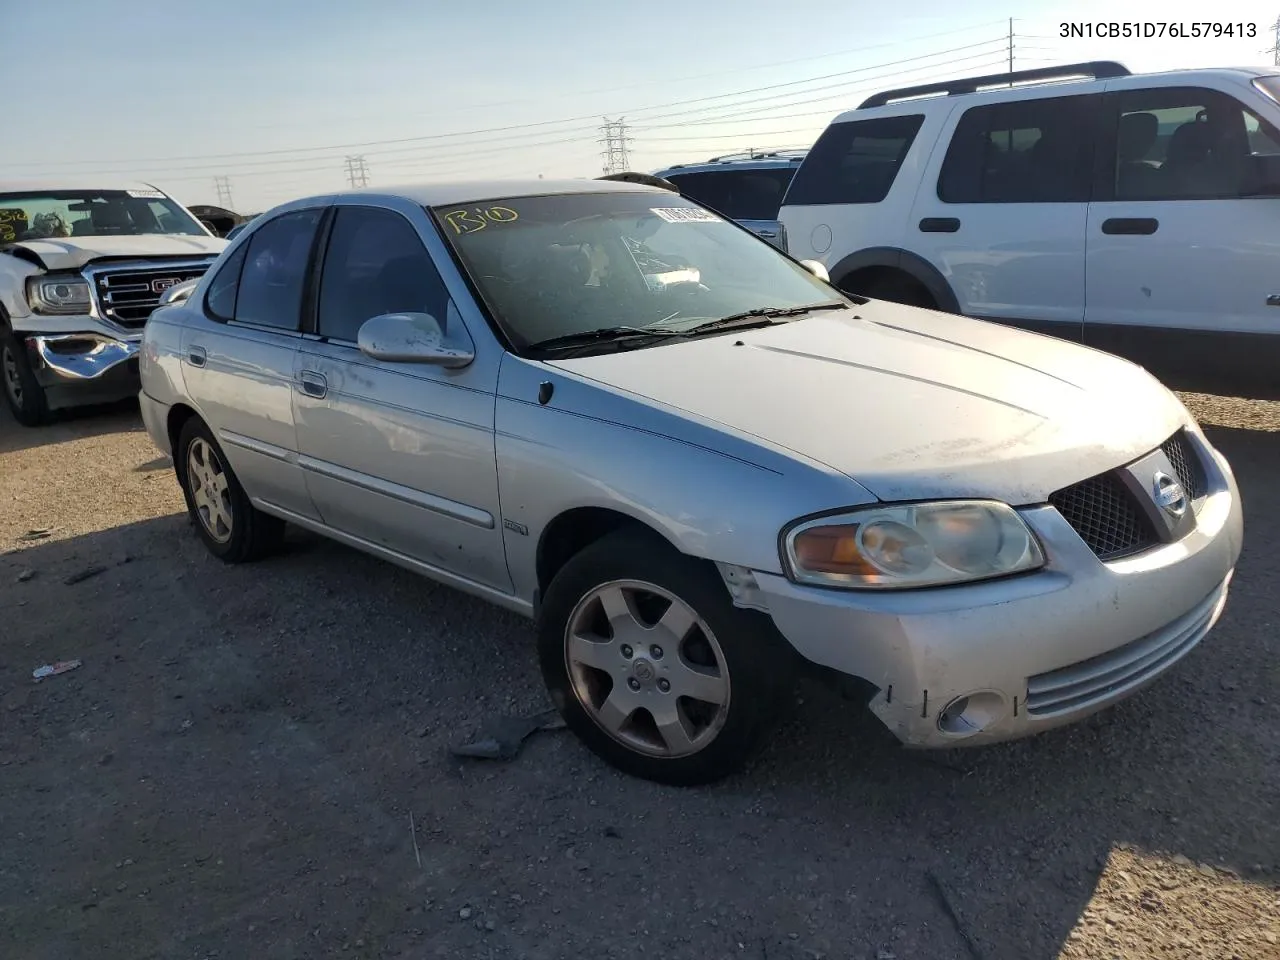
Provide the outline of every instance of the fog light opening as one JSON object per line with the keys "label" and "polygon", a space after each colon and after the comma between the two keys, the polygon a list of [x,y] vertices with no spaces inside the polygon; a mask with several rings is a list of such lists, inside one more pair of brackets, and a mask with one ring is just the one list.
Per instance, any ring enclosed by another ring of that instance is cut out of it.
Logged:
{"label": "fog light opening", "polygon": [[989,691],[971,693],[954,698],[938,715],[937,726],[940,731],[953,737],[965,737],[979,734],[1002,718],[1007,708],[1005,698],[999,693]]}

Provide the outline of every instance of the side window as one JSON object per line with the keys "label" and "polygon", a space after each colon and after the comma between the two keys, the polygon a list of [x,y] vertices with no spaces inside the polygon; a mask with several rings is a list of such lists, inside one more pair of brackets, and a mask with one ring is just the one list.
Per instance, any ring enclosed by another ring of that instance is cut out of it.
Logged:
{"label": "side window", "polygon": [[291,330],[299,330],[304,286],[308,260],[322,211],[304,210],[284,214],[262,225],[249,240],[235,300],[234,318],[238,321]]}
{"label": "side window", "polygon": [[1275,128],[1226,94],[1211,90],[1186,88],[1125,91],[1115,96],[1114,199],[1119,200],[1235,199],[1247,194],[1253,156],[1280,154],[1280,137]]}
{"label": "side window", "polygon": [[207,312],[216,319],[226,321],[234,318],[237,294],[241,275],[246,256],[246,246],[241,246],[220,266],[210,282],[205,302]]}
{"label": "side window", "polygon": [[1093,143],[1090,107],[1099,104],[1095,96],[1072,96],[1001,103],[966,109],[955,129],[939,177],[938,198],[946,203],[1026,203],[1087,202],[1090,197]]}
{"label": "side window", "polygon": [[795,174],[785,200],[787,205],[879,203],[886,197],[923,122],[922,114],[832,124],[818,139]]}
{"label": "side window", "polygon": [[388,313],[411,312],[431,314],[444,326],[449,297],[444,284],[425,246],[408,220],[393,211],[370,207],[345,206],[338,209],[324,261],[319,296],[317,333],[325,337],[355,342],[361,325],[372,317]]}

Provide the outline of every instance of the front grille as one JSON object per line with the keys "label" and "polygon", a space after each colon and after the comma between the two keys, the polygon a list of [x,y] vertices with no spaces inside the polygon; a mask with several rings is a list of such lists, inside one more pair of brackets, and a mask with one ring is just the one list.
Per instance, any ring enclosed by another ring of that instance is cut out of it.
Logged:
{"label": "front grille", "polygon": [[1072,665],[1032,677],[1028,680],[1026,710],[1030,715],[1046,717],[1082,710],[1140,685],[1173,664],[1193,648],[1206,634],[1224,598],[1228,584],[1224,580],[1213,592],[1190,611],[1164,627],[1114,650]]}
{"label": "front grille", "polygon": [[1111,560],[1139,552],[1156,544],[1158,538],[1150,522],[1140,511],[1127,488],[1112,474],[1103,474],[1085,480],[1051,494],[1049,500],[1100,559]]}
{"label": "front grille", "polygon": [[1160,447],[1173,467],[1181,484],[1189,499],[1194,500],[1206,495],[1208,486],[1204,466],[1196,449],[1183,430],[1179,430]]}
{"label": "front grille", "polygon": [[102,316],[122,327],[129,329],[140,329],[157,306],[165,290],[179,282],[200,277],[208,270],[209,264],[185,262],[165,266],[161,265],[97,273],[94,277],[95,291]]}

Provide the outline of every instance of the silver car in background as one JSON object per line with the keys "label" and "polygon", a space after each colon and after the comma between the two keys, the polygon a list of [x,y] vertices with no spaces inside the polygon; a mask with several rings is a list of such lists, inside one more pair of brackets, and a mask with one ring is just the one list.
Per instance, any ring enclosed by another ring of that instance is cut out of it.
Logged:
{"label": "silver car in background", "polygon": [[872,711],[908,747],[954,747],[1020,737],[1077,720],[1135,692],[1195,648],[1221,614],[1242,541],[1241,501],[1231,470],[1175,396],[1136,365],[1086,348],[969,319],[845,296],[773,247],[682,196],[620,181],[542,181],[430,185],[312,197],[279,206],[252,223],[205,276],[151,316],[141,356],[142,408],[150,436],[173,460],[198,536],[223,561],[245,562],[271,551],[288,521],[533,617],[544,681],[570,727],[599,756],[631,774],[671,783],[707,782],[738,769],[760,738],[794,668],[817,665],[861,692]]}

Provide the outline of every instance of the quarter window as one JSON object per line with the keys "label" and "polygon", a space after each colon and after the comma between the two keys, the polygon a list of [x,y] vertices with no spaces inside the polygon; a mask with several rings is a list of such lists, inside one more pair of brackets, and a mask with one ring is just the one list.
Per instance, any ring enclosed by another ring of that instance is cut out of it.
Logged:
{"label": "quarter window", "polygon": [[249,240],[235,298],[234,317],[237,321],[288,330],[299,330],[305,280],[310,253],[321,214],[321,210],[303,210],[284,214],[259,227]]}
{"label": "quarter window", "polygon": [[218,320],[226,321],[234,318],[237,293],[241,274],[245,260],[246,247],[242,245],[220,266],[211,280],[206,298],[206,308],[208,313]]}
{"label": "quarter window", "polygon": [[325,256],[319,299],[317,332],[322,336],[355,343],[360,328],[369,318],[390,313],[410,312],[431,314],[442,326],[446,323],[448,292],[427,250],[409,221],[395,212],[376,207],[339,207]]}
{"label": "quarter window", "polygon": [[1018,203],[1085,202],[1089,200],[1093,150],[1088,105],[1098,103],[1093,96],[1077,96],[1018,101],[971,108],[962,115],[947,151],[938,183],[938,198],[947,203]]}
{"label": "quarter window", "polygon": [[831,124],[811,149],[795,175],[785,199],[786,205],[859,204],[880,202],[885,199],[923,122],[923,115],[912,115]]}

